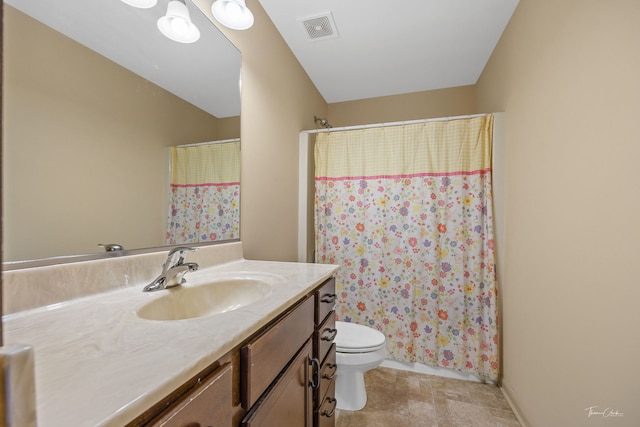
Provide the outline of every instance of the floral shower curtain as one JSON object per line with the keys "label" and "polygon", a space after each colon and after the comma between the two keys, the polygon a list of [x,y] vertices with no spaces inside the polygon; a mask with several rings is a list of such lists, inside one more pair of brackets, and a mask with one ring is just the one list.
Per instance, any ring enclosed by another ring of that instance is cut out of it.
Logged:
{"label": "floral shower curtain", "polygon": [[166,244],[172,245],[239,238],[240,207],[240,141],[231,142],[203,144],[191,146],[171,147],[171,176],[168,219],[167,223]]}
{"label": "floral shower curtain", "polygon": [[315,150],[315,186],[316,256],[318,262],[341,264],[337,277],[337,316],[341,320],[367,325],[382,331],[387,338],[387,348],[392,359],[407,362],[416,362],[463,371],[494,380],[498,378],[498,341],[496,287],[493,242],[491,171],[491,156],[493,115],[465,119],[317,134]]}

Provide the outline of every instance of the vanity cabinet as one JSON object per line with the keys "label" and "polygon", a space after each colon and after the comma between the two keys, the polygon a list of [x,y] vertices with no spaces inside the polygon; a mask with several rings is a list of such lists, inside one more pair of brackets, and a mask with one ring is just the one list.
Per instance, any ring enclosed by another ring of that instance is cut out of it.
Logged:
{"label": "vanity cabinet", "polygon": [[[310,296],[274,327],[274,331],[270,330],[242,349],[243,371],[248,373],[244,380],[247,384],[242,392],[248,396],[242,400],[246,408],[252,405],[255,399],[250,396],[262,391],[267,381],[264,377],[271,378],[275,376],[273,370],[262,368],[251,361],[265,360],[260,365],[271,367],[282,366],[281,361],[289,356],[294,348],[304,342],[302,349],[272,386],[255,405],[243,421],[242,427],[295,426],[335,427],[335,412],[337,401],[335,397],[335,376],[337,371],[335,338],[337,333],[335,326],[335,279],[331,278],[318,287]],[[261,385],[253,392],[256,381],[252,378],[255,372],[262,372]],[[275,363],[269,361],[276,358],[280,361]],[[313,340],[303,341],[311,335]],[[257,348],[263,349],[258,355]]]}
{"label": "vanity cabinet", "polygon": [[259,400],[243,420],[241,427],[281,427],[285,426],[312,427],[312,405],[313,391],[311,385],[310,361],[312,357],[312,342],[309,338],[306,343],[293,360],[263,396]]}
{"label": "vanity cabinet", "polygon": [[127,426],[185,427],[335,427],[335,391],[334,377],[336,372],[335,339],[335,280],[331,278],[295,303],[288,309],[189,382],[143,414]]}
{"label": "vanity cabinet", "polygon": [[316,328],[314,334],[314,357],[320,362],[319,381],[319,386],[316,391],[314,399],[314,427],[335,427],[335,412],[337,401],[335,397],[335,377],[337,369],[336,358],[336,347],[334,342],[337,332],[335,325],[335,313],[334,308],[336,299],[335,286],[335,279],[331,278],[315,291],[316,306],[314,320]]}

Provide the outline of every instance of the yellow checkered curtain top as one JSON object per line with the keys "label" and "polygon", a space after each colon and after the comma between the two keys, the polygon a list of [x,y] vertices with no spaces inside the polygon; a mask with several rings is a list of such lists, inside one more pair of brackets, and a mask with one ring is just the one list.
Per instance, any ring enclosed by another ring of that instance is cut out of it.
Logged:
{"label": "yellow checkered curtain top", "polygon": [[[493,115],[473,118],[384,127],[368,128],[318,134],[315,148],[316,162],[316,177],[332,179],[348,176],[374,177],[379,176],[400,177],[429,174],[465,174],[488,170],[491,166],[491,139],[493,124]],[[329,156],[331,161],[326,161]]]}
{"label": "yellow checkered curtain top", "polygon": [[183,244],[239,238],[240,206],[240,141],[219,143],[203,144],[191,146],[171,147],[171,175],[169,207],[166,236],[165,240],[167,244]]}
{"label": "yellow checkered curtain top", "polygon": [[171,184],[178,186],[184,185],[223,184],[237,184],[240,180],[240,141],[234,141],[226,143],[217,143],[178,147],[171,147]]}
{"label": "yellow checkered curtain top", "polygon": [[494,380],[498,378],[499,367],[497,302],[494,257],[491,176],[491,160],[493,115],[404,125],[318,133],[315,147],[315,245],[317,262],[341,264],[336,278],[337,296],[336,314],[340,320],[362,324],[378,329],[386,335],[389,358],[405,362],[415,362],[467,372]]}

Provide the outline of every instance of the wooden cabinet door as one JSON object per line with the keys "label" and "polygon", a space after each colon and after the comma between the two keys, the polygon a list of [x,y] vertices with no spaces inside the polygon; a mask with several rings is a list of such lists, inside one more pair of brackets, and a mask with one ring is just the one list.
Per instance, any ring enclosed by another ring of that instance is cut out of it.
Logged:
{"label": "wooden cabinet door", "polygon": [[314,331],[314,298],[305,298],[303,302],[258,337],[253,339],[241,349],[241,369],[244,374],[241,378],[241,400],[243,408],[249,410],[287,365],[312,335]]}
{"label": "wooden cabinet door", "polygon": [[[321,364],[320,379],[320,385],[318,393],[318,398],[316,404],[316,409],[321,404],[326,396],[332,382],[334,382],[337,370],[336,358],[335,343],[327,354],[326,360]],[[329,397],[335,397],[335,393],[329,395]]]}
{"label": "wooden cabinet door", "polygon": [[337,401],[335,397],[335,381],[331,380],[328,387],[327,393],[320,403],[320,407],[315,414],[316,419],[315,426],[318,427],[335,427],[335,414]]}
{"label": "wooden cabinet door", "polygon": [[335,315],[333,311],[331,311],[331,315],[327,317],[322,325],[318,327],[314,337],[315,349],[314,347],[315,355],[319,361],[323,361],[327,355],[329,350],[333,344],[338,331],[335,326]]}
{"label": "wooden cabinet door", "polygon": [[200,384],[172,405],[162,414],[147,425],[155,427],[231,427],[232,391],[232,373],[231,364],[226,364],[215,371]]}
{"label": "wooden cabinet door", "polygon": [[304,346],[285,370],[258,401],[247,415],[242,422],[242,427],[312,427],[312,404],[313,391],[311,387],[311,373],[312,344],[310,339]]}
{"label": "wooden cabinet door", "polygon": [[337,297],[335,287],[335,278],[331,278],[315,291],[316,306],[315,311],[315,324],[317,327],[321,325],[325,319],[334,308]]}

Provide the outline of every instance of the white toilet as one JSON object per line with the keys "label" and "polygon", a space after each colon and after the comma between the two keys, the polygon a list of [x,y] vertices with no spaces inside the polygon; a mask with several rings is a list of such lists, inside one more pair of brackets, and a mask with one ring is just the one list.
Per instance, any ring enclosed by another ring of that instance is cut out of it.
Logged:
{"label": "white toilet", "polygon": [[335,339],[336,347],[336,362],[337,366],[336,381],[336,389],[337,409],[355,411],[362,409],[365,405],[367,400],[363,373],[380,365],[387,355],[384,334],[369,327],[353,323],[336,321],[337,334]]}

